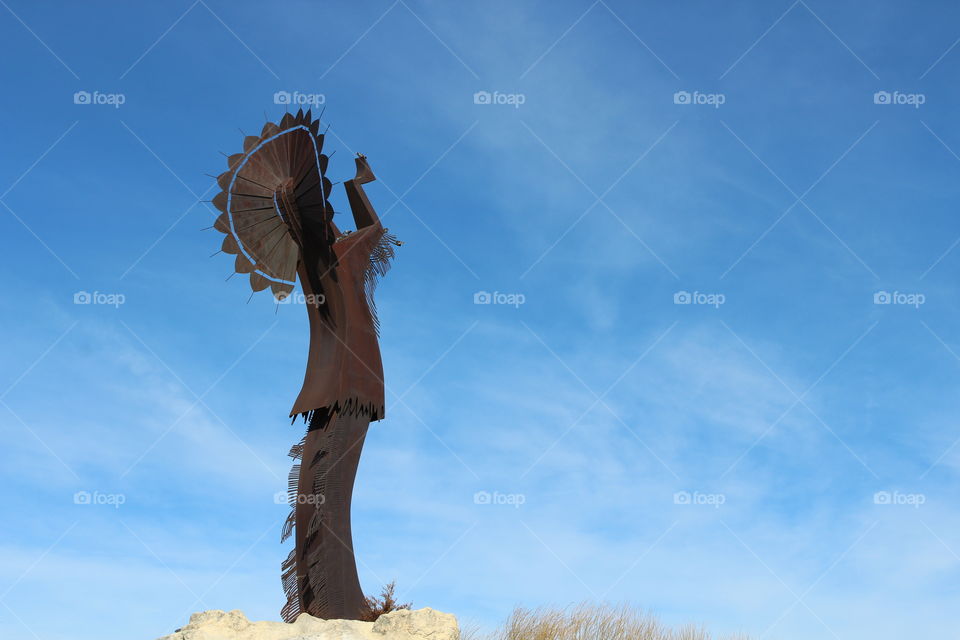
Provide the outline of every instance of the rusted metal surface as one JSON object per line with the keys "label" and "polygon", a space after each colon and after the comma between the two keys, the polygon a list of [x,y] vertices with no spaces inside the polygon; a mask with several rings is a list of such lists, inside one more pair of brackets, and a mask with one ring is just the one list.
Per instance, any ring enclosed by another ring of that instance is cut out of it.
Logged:
{"label": "rusted metal surface", "polygon": [[305,437],[289,451],[295,462],[289,477],[290,514],[283,528],[282,540],[294,535],[295,546],[282,566],[282,581],[288,599],[281,616],[289,622],[302,612],[325,618],[359,619],[365,606],[353,555],[350,513],[352,490],[364,439],[370,422],[384,418],[384,386],[373,294],[377,279],[387,271],[397,242],[382,226],[361,185],[376,179],[363,155],[356,158],[356,176],[344,184],[357,230],[343,233],[334,222],[334,212],[328,198],[333,187],[325,175],[329,159],[324,153],[319,121],[301,111],[265,125],[260,135],[245,137],[242,152],[228,157],[229,170],[217,177],[221,191],[212,202],[222,212],[213,226],[225,235],[221,251],[236,255],[235,272],[248,274],[253,291],[270,288],[278,300],[290,295],[299,277],[310,323],[310,343],[303,385],[289,416],[302,416],[308,425]]}

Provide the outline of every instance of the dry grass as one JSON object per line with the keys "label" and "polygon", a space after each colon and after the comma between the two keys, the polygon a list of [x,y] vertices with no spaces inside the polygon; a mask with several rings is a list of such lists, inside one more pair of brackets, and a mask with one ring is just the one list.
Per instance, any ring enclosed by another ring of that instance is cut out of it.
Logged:
{"label": "dry grass", "polygon": [[[712,640],[713,636],[700,627],[686,626],[679,629],[669,629],[652,616],[629,606],[596,605],[585,603],[564,609],[550,608],[530,609],[516,608],[503,626],[490,636],[488,640]],[[474,632],[461,633],[461,640],[481,640],[482,636]],[[725,640],[747,640],[745,635],[730,636]]]}
{"label": "dry grass", "polygon": [[393,581],[383,587],[379,597],[366,597],[366,605],[361,614],[360,620],[372,622],[377,620],[383,614],[402,609],[411,609],[411,603],[398,603],[395,596],[396,583]]}

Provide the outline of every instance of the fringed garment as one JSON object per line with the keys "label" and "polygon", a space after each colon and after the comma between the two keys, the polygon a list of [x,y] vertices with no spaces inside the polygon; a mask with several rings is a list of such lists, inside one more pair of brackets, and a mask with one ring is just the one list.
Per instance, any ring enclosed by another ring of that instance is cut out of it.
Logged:
{"label": "fringed garment", "polygon": [[303,388],[290,414],[304,417],[309,427],[303,441],[291,449],[290,455],[299,462],[292,467],[289,480],[291,512],[283,531],[283,539],[294,533],[295,545],[283,566],[282,580],[288,600],[281,613],[284,619],[292,622],[302,611],[321,618],[358,619],[365,604],[356,569],[350,521],[351,495],[368,423],[384,418],[384,387],[373,294],[377,278],[386,272],[393,254],[393,240],[378,223],[341,237],[333,246],[337,264],[318,276],[325,300],[319,305],[311,305],[310,281],[317,281],[301,272],[310,322],[310,349]]}

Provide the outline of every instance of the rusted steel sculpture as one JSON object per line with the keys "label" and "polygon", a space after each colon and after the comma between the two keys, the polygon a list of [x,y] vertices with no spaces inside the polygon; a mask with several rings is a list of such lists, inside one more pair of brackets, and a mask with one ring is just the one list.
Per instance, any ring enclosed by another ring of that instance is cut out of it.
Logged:
{"label": "rusted steel sculpture", "polygon": [[329,157],[322,153],[324,135],[319,132],[320,121],[301,111],[295,115],[287,113],[278,124],[267,122],[259,136],[246,136],[242,152],[228,157],[229,170],[217,177],[221,191],[212,202],[222,212],[213,227],[225,234],[221,251],[236,255],[235,272],[249,274],[253,291],[270,288],[279,300],[291,294],[298,276],[309,316],[310,342],[304,384],[289,416],[302,416],[308,426],[305,437],[288,453],[296,461],[289,475],[289,502],[293,508],[282,530],[282,542],[293,533],[296,544],[282,567],[282,582],[288,600],[280,613],[285,621],[293,621],[302,611],[321,618],[358,619],[365,605],[354,558],[350,519],[352,489],[369,422],[384,418],[384,385],[373,294],[377,279],[386,272],[398,241],[383,228],[361,185],[376,179],[362,154],[356,158],[356,177],[344,183],[357,231],[341,232],[334,222],[334,210],[328,199],[333,186],[325,175]]}

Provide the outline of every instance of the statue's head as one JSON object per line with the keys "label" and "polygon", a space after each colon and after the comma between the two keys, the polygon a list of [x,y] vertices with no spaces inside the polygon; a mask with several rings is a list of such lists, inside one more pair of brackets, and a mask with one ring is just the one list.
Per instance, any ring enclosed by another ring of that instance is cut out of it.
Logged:
{"label": "statue's head", "polygon": [[216,179],[222,190],[212,202],[222,213],[213,227],[225,234],[222,251],[236,255],[235,270],[239,273],[249,273],[251,286],[255,292],[270,287],[279,299],[293,291],[299,267],[306,266],[314,271],[327,269],[336,260],[331,247],[339,232],[333,222],[333,210],[328,198],[332,185],[325,175],[328,159],[322,152],[324,137],[319,131],[320,122],[301,110],[296,114],[286,113],[279,123],[267,122],[259,136],[247,136],[243,143],[243,152],[228,157],[229,169]]}

